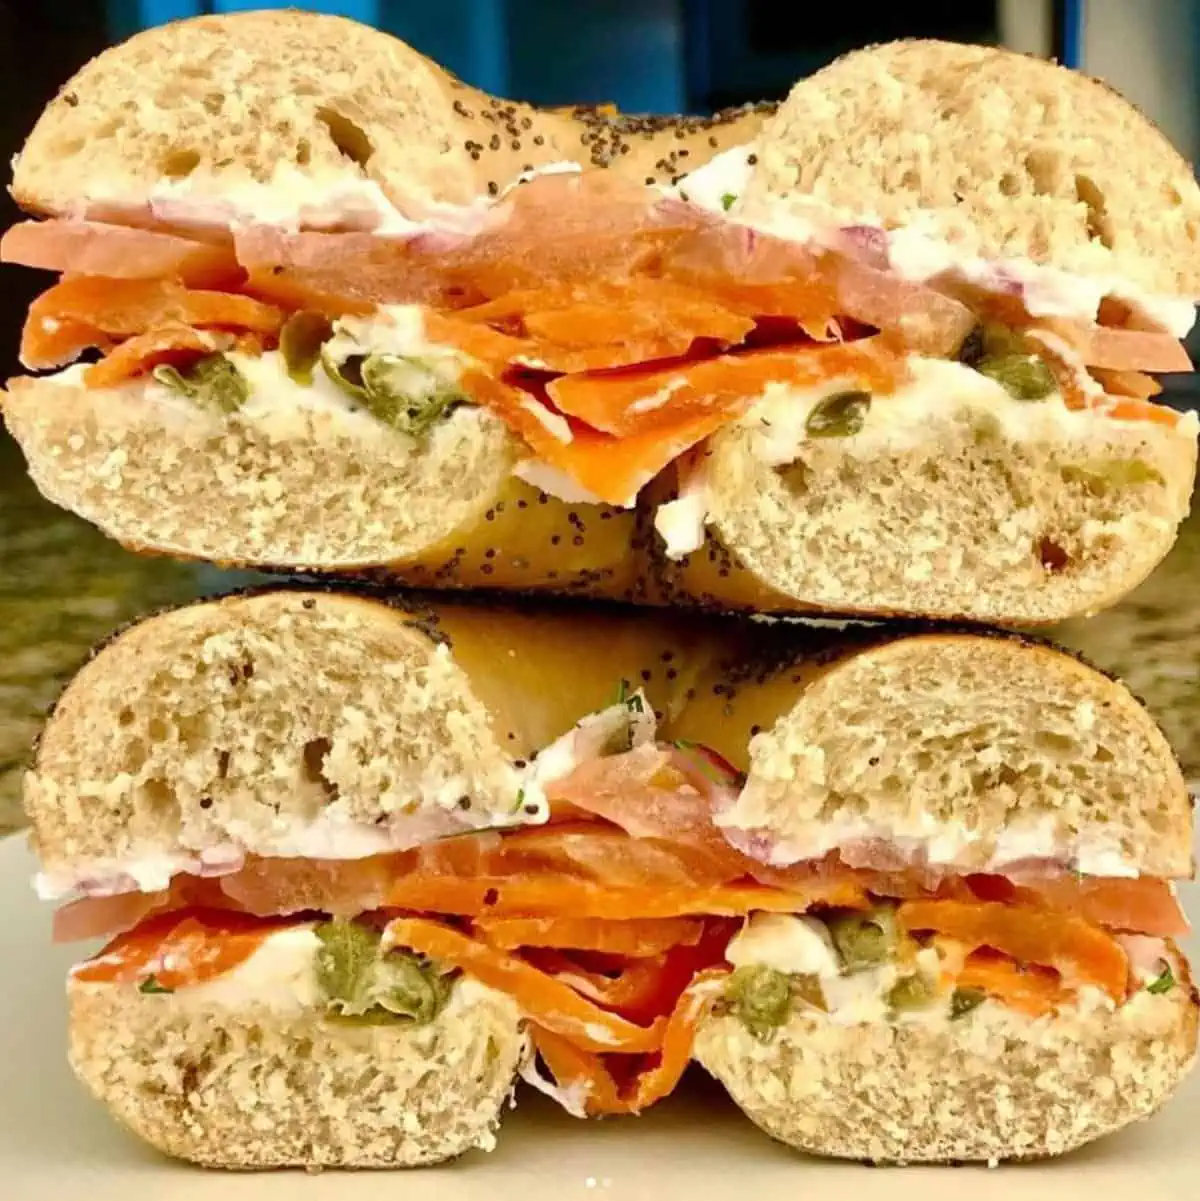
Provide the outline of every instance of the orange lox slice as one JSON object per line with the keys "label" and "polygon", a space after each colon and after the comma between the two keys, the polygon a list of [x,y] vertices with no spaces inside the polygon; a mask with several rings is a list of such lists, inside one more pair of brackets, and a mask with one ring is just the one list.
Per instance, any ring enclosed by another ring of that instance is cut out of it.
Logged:
{"label": "orange lox slice", "polygon": [[236,282],[241,272],[227,237],[212,242],[165,232],[70,218],[21,222],[8,229],[0,240],[0,260],[70,275],[149,279],[172,278],[197,286]]}
{"label": "orange lox slice", "polygon": [[891,391],[898,378],[900,361],[873,338],[851,343],[818,344],[785,351],[763,351],[717,357],[671,367],[586,375],[570,375],[549,382],[546,392],[560,411],[585,423],[595,430],[624,437],[661,431],[664,438],[691,423],[715,421],[714,429],[743,414],[761,398],[765,388],[774,383],[805,389],[842,377],[873,392]]}
{"label": "orange lox slice", "polygon": [[1090,322],[1058,318],[1040,318],[1036,324],[1062,338],[1088,367],[1120,371],[1168,373],[1193,371],[1191,359],[1182,343],[1170,333],[1131,329],[1116,329]]}
{"label": "orange lox slice", "polygon": [[974,902],[954,900],[912,900],[901,903],[897,911],[898,920],[906,931],[929,931],[952,939],[972,949],[988,947],[1023,963],[1039,964],[1056,969],[1070,986],[1091,985],[1102,989],[1118,1002],[1127,996],[1129,965],[1124,950],[1108,933],[1084,919],[1060,911],[998,902]]}
{"label": "orange lox slice", "polygon": [[594,1051],[644,1052],[661,1048],[666,1024],[660,1020],[645,1029],[594,1004],[566,985],[520,959],[492,947],[439,922],[418,918],[400,918],[388,924],[387,934],[394,945],[409,948],[438,961],[459,968],[483,984],[504,992],[514,999],[526,1017],[533,1022],[567,1038],[582,1049]]}
{"label": "orange lox slice", "polygon": [[214,349],[209,338],[200,331],[179,323],[168,323],[142,334],[136,335],[119,344],[102,359],[88,367],[84,374],[84,382],[88,387],[97,388],[116,386],[161,364],[170,363],[178,365]]}
{"label": "orange lox slice", "polygon": [[486,919],[476,924],[478,931],[491,944],[503,949],[530,947],[566,948],[621,955],[636,959],[657,957],[676,945],[695,945],[703,932],[703,922],[684,918],[638,919],[616,920],[562,916],[552,918],[508,918]]}
{"label": "orange lox slice", "polygon": [[1071,991],[1065,988],[1057,971],[1037,965],[1022,966],[1009,957],[977,951],[967,957],[955,983],[957,988],[977,990],[1028,1016],[1039,1017],[1053,1012],[1061,1005],[1071,1000]]}
{"label": "orange lox slice", "polygon": [[971,889],[979,899],[1027,905],[1040,905],[1071,913],[1087,922],[1112,930],[1161,937],[1180,937],[1190,933],[1190,925],[1169,882],[1158,878],[1080,877],[1064,871],[1053,871],[1036,875],[1022,873],[1015,882],[1001,876],[971,876],[967,878]]}
{"label": "orange lox slice", "polygon": [[578,419],[567,427],[562,417],[529,392],[479,370],[468,370],[461,381],[468,396],[496,412],[530,447],[537,459],[564,474],[587,494],[603,502],[630,508],[640,490],[676,458],[755,405],[769,383],[808,386],[845,374],[877,391],[893,387],[900,361],[872,340],[859,343],[816,346],[796,351],[766,351],[716,357],[672,368],[558,377],[546,386],[554,407]]}
{"label": "orange lox slice", "polygon": [[1162,392],[1162,385],[1150,375],[1136,371],[1122,371],[1100,368],[1091,368],[1091,374],[1101,385],[1109,396],[1126,397],[1142,401],[1146,401]]}
{"label": "orange lox slice", "polygon": [[168,325],[221,328],[276,334],[286,317],[282,310],[241,294],[187,289],[175,281],[89,277],[72,277],[63,280],[40,295],[31,306],[22,334],[21,359],[29,368],[56,367],[75,358],[81,351]]}
{"label": "orange lox slice", "polygon": [[793,891],[751,884],[610,889],[588,881],[547,874],[511,877],[479,877],[468,879],[413,874],[396,879],[388,889],[387,906],[476,918],[491,916],[555,916],[566,914],[580,918],[663,918],[687,916],[742,916],[752,911],[801,912],[815,904],[858,909],[868,906],[867,894],[857,882],[841,880],[815,880]]}
{"label": "orange lox slice", "polygon": [[151,980],[159,989],[172,990],[200,984],[231,971],[254,954],[271,933],[290,924],[286,919],[262,919],[230,911],[177,910],[150,918],[113,940],[94,958],[72,969],[74,979],[91,983],[145,983]]}
{"label": "orange lox slice", "polygon": [[708,972],[700,974],[680,997],[667,1021],[658,1053],[628,1074],[623,1088],[602,1056],[588,1051],[560,1034],[535,1025],[533,1031],[534,1043],[547,1068],[561,1088],[580,1087],[585,1097],[585,1111],[592,1116],[637,1114],[672,1092],[690,1064],[697,1025],[712,1003],[723,972]]}

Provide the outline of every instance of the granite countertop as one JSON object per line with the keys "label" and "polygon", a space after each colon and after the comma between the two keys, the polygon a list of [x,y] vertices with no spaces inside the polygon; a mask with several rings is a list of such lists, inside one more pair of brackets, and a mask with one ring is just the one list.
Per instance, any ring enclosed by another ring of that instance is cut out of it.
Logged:
{"label": "granite countertop", "polygon": [[[131,555],[90,527],[41,500],[24,473],[24,464],[12,444],[0,434],[0,710],[0,835],[24,825],[20,804],[20,779],[44,712],[96,642],[139,614],[244,582],[247,577],[233,577],[212,569]],[[1124,679],[1151,709],[1174,745],[1193,788],[1200,787],[1200,492],[1174,551],[1156,573],[1121,605],[1091,620],[1064,623],[1051,636]]]}

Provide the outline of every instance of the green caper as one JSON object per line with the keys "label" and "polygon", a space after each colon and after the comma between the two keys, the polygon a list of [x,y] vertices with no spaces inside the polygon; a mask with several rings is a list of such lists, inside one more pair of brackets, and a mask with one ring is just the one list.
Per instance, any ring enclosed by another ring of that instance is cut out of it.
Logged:
{"label": "green caper", "polygon": [[890,1008],[894,1013],[904,1013],[926,1008],[935,1000],[936,992],[932,982],[922,975],[914,974],[903,978],[896,982],[888,992],[887,1000]]}
{"label": "green caper", "polygon": [[290,379],[306,387],[312,384],[313,370],[320,356],[323,345],[333,334],[332,323],[323,314],[312,311],[301,311],[291,315],[281,328],[279,345]]}
{"label": "green caper", "polygon": [[1056,390],[1057,385],[1053,374],[1046,362],[1037,356],[1025,354],[1010,354],[985,357],[974,365],[975,370],[999,383],[1014,399],[1032,401],[1044,399]]}
{"label": "green caper", "polygon": [[811,411],[805,423],[806,434],[810,437],[847,437],[855,435],[862,430],[871,402],[871,394],[860,390],[851,390],[834,394],[823,399]]}
{"label": "green caper", "polygon": [[993,322],[980,322],[975,325],[967,335],[960,347],[957,356],[958,360],[968,366],[977,367],[979,363],[987,359],[1027,353],[1021,335],[1004,325]]}
{"label": "green caper", "polygon": [[428,961],[405,950],[382,951],[380,931],[357,922],[337,919],[318,924],[314,929],[321,944],[315,966],[317,982],[326,999],[327,1017],[351,1024],[374,1025],[402,1021],[425,1025],[436,1018],[448,1001],[454,979]]}
{"label": "green caper", "polygon": [[729,977],[724,996],[730,1012],[736,1016],[751,1035],[761,1041],[767,1041],[779,1027],[785,1024],[791,1011],[792,999],[792,984],[788,975],[764,965],[750,965],[737,968]]}
{"label": "green caper", "polygon": [[960,988],[953,992],[950,1004],[950,1020],[956,1020],[966,1015],[982,1004],[987,995],[978,989]]}
{"label": "green caper", "polygon": [[249,385],[241,373],[224,354],[215,353],[204,356],[183,370],[164,363],[154,368],[152,375],[156,381],[203,404],[217,408],[226,413],[234,413],[249,397]]}
{"label": "green caper", "polygon": [[465,398],[453,390],[444,387],[430,368],[418,359],[397,355],[375,354],[367,357],[361,364],[361,375],[366,394],[367,406],[378,419],[413,437],[421,437],[453,408],[464,402]]}
{"label": "green caper", "polygon": [[898,938],[893,909],[886,906],[879,906],[866,913],[852,912],[833,915],[826,919],[833,941],[845,968],[852,971],[880,965],[892,957],[898,944]]}

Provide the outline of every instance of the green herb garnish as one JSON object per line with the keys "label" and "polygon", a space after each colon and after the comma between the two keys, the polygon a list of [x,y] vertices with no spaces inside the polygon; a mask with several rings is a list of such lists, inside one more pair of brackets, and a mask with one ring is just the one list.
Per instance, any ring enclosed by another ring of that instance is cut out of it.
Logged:
{"label": "green herb garnish", "polygon": [[720,198],[720,202],[723,210],[727,212],[731,209],[737,198],[736,194],[727,191]]}
{"label": "green herb garnish", "polygon": [[175,990],[171,988],[163,986],[159,983],[155,975],[151,974],[141,981],[138,986],[138,991],[143,994],[148,995],[166,994],[167,995],[173,994]]}

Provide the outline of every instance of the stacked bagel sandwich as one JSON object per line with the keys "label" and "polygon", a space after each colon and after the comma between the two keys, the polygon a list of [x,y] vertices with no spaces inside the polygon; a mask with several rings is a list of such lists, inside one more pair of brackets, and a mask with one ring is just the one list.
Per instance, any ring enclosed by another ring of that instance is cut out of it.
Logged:
{"label": "stacked bagel sandwich", "polygon": [[[806,1152],[887,1162],[995,1160],[1061,1154],[1151,1113],[1173,1093],[1195,1056],[1198,1000],[1176,940],[1188,930],[1171,881],[1192,874],[1191,807],[1180,771],[1155,723],[1123,686],[1049,646],[964,623],[1038,623],[1112,604],[1168,551],[1194,483],[1197,420],[1154,404],[1154,373],[1186,368],[1200,193],[1181,159],[1130,106],[1084,77],[994,49],[911,42],[859,51],[801,83],[781,106],[668,123],[581,110],[540,111],[471,90],[397,40],[338,18],[279,12],[202,18],[143,33],[89,63],[48,108],[16,163],[13,192],[36,217],[3,236],[3,257],[62,275],[30,308],[21,355],[40,375],[10,382],[3,411],[43,492],[136,549],[340,578],[197,603],[118,633],[73,680],[49,719],[26,781],[26,803],[59,938],[109,940],[70,974],[70,1059],[81,1080],[133,1131],[172,1155],[222,1167],[433,1164],[491,1142],[518,1077],[583,1118],[638,1114],[670,1094],[696,1060],[766,1132]],[[907,624],[829,627],[683,612],[686,608],[905,617]],[[1156,188],[1130,186],[1116,147],[1134,146]],[[464,589],[574,594],[540,601],[437,595]],[[376,592],[361,576],[426,592]]]}

